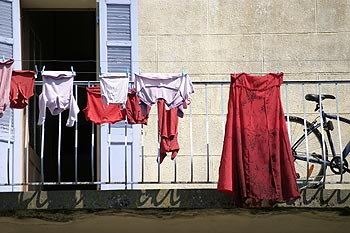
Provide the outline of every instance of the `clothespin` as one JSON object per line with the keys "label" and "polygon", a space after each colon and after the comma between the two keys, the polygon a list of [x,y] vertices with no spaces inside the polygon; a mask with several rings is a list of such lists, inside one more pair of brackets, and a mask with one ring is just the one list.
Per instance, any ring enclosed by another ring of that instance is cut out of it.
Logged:
{"label": "clothespin", "polygon": [[71,70],[73,75],[75,74],[75,72],[73,68],[73,66],[71,66]]}
{"label": "clothespin", "polygon": [[182,68],[182,76],[184,76],[184,68]]}
{"label": "clothespin", "polygon": [[236,68],[234,68],[234,75],[236,75]]}
{"label": "clothespin", "polygon": [[88,89],[90,89],[90,81],[88,81]]}
{"label": "clothespin", "polygon": [[128,78],[129,75],[129,71],[127,67],[126,69],[126,75]]}
{"label": "clothespin", "polygon": [[280,74],[280,68],[277,69],[277,74]]}
{"label": "clothespin", "polygon": [[99,66],[99,75],[101,76],[102,75],[101,66]]}
{"label": "clothespin", "polygon": [[35,76],[35,80],[37,77],[39,72],[38,69],[37,65],[35,65],[35,73],[36,71]]}
{"label": "clothespin", "polygon": [[3,63],[5,60],[5,56],[3,54],[2,59]]}
{"label": "clothespin", "polygon": [[41,73],[43,73],[45,69],[45,66],[43,66]]}
{"label": "clothespin", "polygon": [[142,72],[141,68],[140,70],[139,68],[139,74],[143,73]]}

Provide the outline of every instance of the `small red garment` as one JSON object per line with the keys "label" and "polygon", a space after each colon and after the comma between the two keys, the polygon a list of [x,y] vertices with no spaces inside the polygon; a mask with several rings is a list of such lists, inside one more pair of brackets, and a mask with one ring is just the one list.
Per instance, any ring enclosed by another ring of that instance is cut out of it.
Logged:
{"label": "small red garment", "polygon": [[174,159],[177,155],[179,150],[178,135],[178,109],[177,107],[166,110],[165,100],[158,100],[157,104],[158,110],[158,121],[160,140],[160,162],[161,164],[168,152],[172,152],[171,159]]}
{"label": "small red garment", "polygon": [[145,106],[145,114],[143,111],[140,104],[141,103],[139,98],[136,94],[136,90],[131,89],[128,94],[126,105],[126,109],[127,119],[129,124],[143,124],[147,125],[149,116],[149,114],[151,107],[147,105],[143,105]]}
{"label": "small red garment", "polygon": [[101,97],[100,86],[94,86],[92,87],[88,87],[86,88],[87,92],[87,107],[82,111],[86,114],[85,115],[87,121],[91,121],[97,124],[99,124],[108,123],[113,124],[120,121],[125,120],[126,112],[121,108],[123,107],[119,104],[104,104]]}
{"label": "small red garment", "polygon": [[223,148],[219,171],[218,191],[226,192],[235,196],[238,202],[244,203],[245,200],[250,199],[258,202],[262,200],[279,201],[289,201],[300,197],[300,193],[296,181],[296,174],[284,115],[280,98],[280,86],[283,82],[283,73],[275,74],[268,74],[264,76],[254,76],[244,73],[231,76],[230,93],[229,97],[227,118]]}
{"label": "small red garment", "polygon": [[21,109],[25,108],[28,104],[29,99],[34,95],[34,82],[36,73],[34,71],[26,70],[13,70],[12,73],[10,88],[10,107],[16,109]]}

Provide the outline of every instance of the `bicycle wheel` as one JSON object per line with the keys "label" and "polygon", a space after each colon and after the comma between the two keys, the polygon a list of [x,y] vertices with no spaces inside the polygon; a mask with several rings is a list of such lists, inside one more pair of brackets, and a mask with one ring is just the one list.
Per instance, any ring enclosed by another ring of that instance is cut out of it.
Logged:
{"label": "bicycle wheel", "polygon": [[[292,153],[294,157],[294,163],[297,176],[297,181],[300,188],[312,187],[314,188],[319,186],[319,182],[323,177],[324,172],[324,168],[322,150],[322,135],[318,129],[313,129],[312,132],[308,131],[307,141],[305,135],[304,119],[297,117],[293,116],[289,116],[289,127],[290,131],[291,145]],[[310,129],[312,125],[308,120],[306,123],[307,129]],[[307,155],[309,155],[309,164],[307,164]],[[327,159],[327,147],[325,153]],[[286,118],[288,128],[287,116]]]}

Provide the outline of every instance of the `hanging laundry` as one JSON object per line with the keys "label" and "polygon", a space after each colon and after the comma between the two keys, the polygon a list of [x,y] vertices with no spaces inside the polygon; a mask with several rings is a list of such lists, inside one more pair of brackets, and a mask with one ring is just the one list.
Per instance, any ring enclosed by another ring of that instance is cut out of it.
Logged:
{"label": "hanging laundry", "polygon": [[129,79],[129,77],[125,75],[127,74],[115,73],[105,73],[100,76],[100,80],[101,94],[103,103],[111,104],[126,104],[127,98]]}
{"label": "hanging laundry", "polygon": [[3,115],[4,111],[5,111],[9,101],[10,85],[10,81],[12,74],[14,60],[12,59],[7,59],[9,60],[1,61],[0,62],[0,119]]}
{"label": "hanging laundry", "polygon": [[126,113],[125,109],[122,109],[122,104],[107,104],[102,102],[101,91],[100,86],[86,87],[87,93],[87,107],[83,111],[85,114],[86,120],[94,122],[96,124],[101,124],[108,123],[113,124],[120,121],[125,120]]}
{"label": "hanging laundry", "polygon": [[27,70],[14,70],[12,73],[10,92],[10,107],[13,108],[17,109],[21,109],[25,108],[28,104],[29,98],[33,96],[34,94],[34,82],[36,75],[37,74],[33,71]]}
{"label": "hanging laundry", "polygon": [[180,117],[183,117],[183,107],[189,105],[191,101],[191,94],[194,93],[194,88],[191,80],[188,74],[164,74],[160,73],[158,74],[135,74],[135,86],[137,94],[142,102],[147,105],[150,106],[156,103],[159,99],[163,99],[169,108],[179,107],[179,111],[178,113]]}
{"label": "hanging laundry", "polygon": [[130,89],[128,93],[128,99],[127,97],[126,107],[127,119],[129,124],[143,124],[147,125],[150,111],[151,107],[147,105],[145,106],[141,106],[141,102],[139,98],[136,94],[136,93],[135,89]]}
{"label": "hanging laundry", "polygon": [[77,118],[77,115],[79,111],[79,108],[73,95],[73,84],[75,73],[68,71],[44,71],[42,74],[43,83],[42,92],[39,97],[39,111],[38,126],[44,123],[46,115],[46,107],[49,108],[52,115],[57,115],[65,110],[69,109],[69,115],[67,121],[66,126],[71,127],[73,126]]}
{"label": "hanging laundry", "polygon": [[289,201],[300,197],[300,195],[296,181],[296,176],[293,157],[291,153],[290,144],[280,97],[280,86],[283,82],[283,73],[275,74],[268,74],[264,76],[255,76],[242,73],[235,75],[231,75],[230,93],[229,97],[227,118],[223,148],[219,171],[218,191],[225,192],[236,196],[238,202],[244,203],[247,201],[252,201],[259,204],[262,200],[277,201]]}
{"label": "hanging laundry", "polygon": [[160,100],[157,102],[158,112],[158,124],[160,140],[160,162],[161,164],[167,154],[167,152],[171,152],[171,158],[173,161],[177,155],[179,150],[178,135],[178,117],[177,113],[178,111],[177,106],[171,109],[167,109],[167,107],[164,100]]}

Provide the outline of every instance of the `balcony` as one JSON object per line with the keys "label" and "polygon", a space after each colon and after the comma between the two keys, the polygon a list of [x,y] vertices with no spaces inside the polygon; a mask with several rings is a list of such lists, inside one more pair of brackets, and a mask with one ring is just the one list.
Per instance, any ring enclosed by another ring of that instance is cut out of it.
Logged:
{"label": "balcony", "polygon": [[[34,199],[38,200],[61,199],[61,206],[96,208],[100,205],[111,205],[108,207],[133,207],[137,206],[150,207],[189,206],[193,208],[224,207],[232,204],[232,198],[216,191],[217,180],[224,135],[229,91],[229,81],[194,81],[195,91],[192,102],[185,111],[185,116],[179,120],[179,138],[180,150],[175,160],[171,160],[169,154],[161,164],[158,163],[159,149],[156,106],[153,106],[147,125],[129,125],[123,121],[110,125],[96,125],[85,120],[84,112],[80,112],[77,124],[72,128],[67,128],[64,124],[67,115],[57,116],[47,116],[45,127],[37,126],[37,97],[41,92],[41,81],[36,81],[37,96],[33,97],[30,104],[23,115],[23,128],[21,137],[27,142],[20,154],[16,154],[13,145],[14,137],[22,130],[14,128],[10,131],[7,138],[0,140],[2,150],[0,164],[0,189],[4,197],[13,193],[34,206]],[[331,202],[336,193],[339,200],[337,205],[349,205],[347,191],[350,181],[349,173],[346,169],[347,158],[340,156],[344,149],[348,153],[350,133],[349,123],[340,119],[350,117],[349,80],[299,81],[286,80],[281,87],[281,97],[291,141],[293,146],[295,126],[288,116],[295,116],[305,120],[297,137],[306,136],[303,146],[304,160],[295,160],[298,177],[298,183],[304,196],[299,202],[302,207],[307,199],[311,203],[321,196]],[[322,101],[324,111],[334,115],[332,121],[333,131],[326,131],[322,122],[318,129],[322,142],[317,144],[320,148],[314,147],[312,135],[304,133],[310,126],[306,122],[320,122],[321,110],[315,110],[316,102],[305,100],[304,96],[309,93],[334,95],[336,99],[326,99]],[[75,81],[73,87],[81,111],[86,105],[86,86],[99,85],[96,81]],[[345,167],[338,167],[338,172],[331,171],[337,166],[331,166],[332,157],[339,157],[333,163],[345,164]],[[315,163],[315,159],[327,158],[329,162]],[[328,133],[332,136],[333,145],[329,144]],[[104,198],[103,204],[99,204],[99,197]],[[17,114],[9,110],[7,114]],[[21,161],[21,165],[14,162]],[[84,200],[84,205],[79,200]]]}

